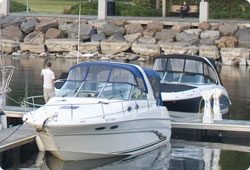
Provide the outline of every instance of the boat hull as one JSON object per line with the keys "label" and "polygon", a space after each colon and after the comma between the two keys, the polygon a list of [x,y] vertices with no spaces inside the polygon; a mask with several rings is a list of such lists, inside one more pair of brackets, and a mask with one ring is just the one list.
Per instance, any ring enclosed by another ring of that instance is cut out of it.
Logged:
{"label": "boat hull", "polygon": [[[204,108],[204,99],[203,101],[201,96],[199,97],[191,98],[187,99],[171,101],[163,101],[163,105],[167,107],[169,111],[170,115],[170,116],[192,118],[200,118],[201,116],[202,115],[197,113],[201,113],[203,108]],[[224,95],[220,97],[220,107],[223,119],[224,118],[229,118],[229,111],[230,103],[228,99],[228,98]],[[213,100],[211,100],[212,106],[213,108]]]}
{"label": "boat hull", "polygon": [[49,151],[57,157],[63,160],[76,160],[95,159],[128,155],[134,155],[149,151],[164,144],[170,140],[171,131],[170,126],[171,128],[170,119],[137,119],[139,120],[117,122],[113,123],[96,124],[92,125],[77,125],[65,127],[55,126],[51,126],[46,127],[43,131],[37,132],[46,150]]}

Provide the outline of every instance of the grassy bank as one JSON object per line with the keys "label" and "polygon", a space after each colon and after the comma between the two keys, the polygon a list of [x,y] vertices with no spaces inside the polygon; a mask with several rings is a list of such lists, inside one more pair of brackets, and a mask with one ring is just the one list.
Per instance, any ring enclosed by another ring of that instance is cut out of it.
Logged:
{"label": "grassy bank", "polygon": [[[82,2],[82,0],[29,0],[29,8],[30,8],[32,13],[38,13],[55,14],[62,14],[64,11],[65,10],[69,9],[71,6],[76,4]],[[28,0],[15,0],[15,1],[23,4],[26,5],[27,1]]]}

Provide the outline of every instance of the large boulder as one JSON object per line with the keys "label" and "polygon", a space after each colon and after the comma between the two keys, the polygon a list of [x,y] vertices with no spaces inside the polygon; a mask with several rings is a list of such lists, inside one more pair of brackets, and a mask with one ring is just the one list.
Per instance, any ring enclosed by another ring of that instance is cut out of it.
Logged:
{"label": "large boulder", "polygon": [[33,53],[39,53],[37,54],[43,53],[45,52],[44,35],[44,33],[42,32],[37,32],[35,31],[29,34],[24,38],[24,42],[20,44],[20,47],[21,51],[29,51]]}
{"label": "large boulder", "polygon": [[147,25],[147,29],[151,30],[160,31],[164,28],[164,26],[161,22],[155,21],[151,22],[150,21]]}
{"label": "large boulder", "polygon": [[142,28],[141,24],[132,23],[130,24],[125,25],[126,34],[143,33],[141,32],[143,32],[143,26]]}
{"label": "large boulder", "polygon": [[[81,24],[80,27],[80,39],[81,41],[85,41],[89,39],[90,39],[90,38],[96,31],[95,29],[92,25],[88,24]],[[76,25],[68,32],[68,38],[73,39],[77,39],[78,37],[79,27],[80,26]]]}
{"label": "large boulder", "polygon": [[178,31],[173,29],[162,29],[161,31],[156,33],[155,36],[156,40],[173,40],[175,38]]}
{"label": "large boulder", "polygon": [[15,26],[19,27],[24,21],[25,23],[25,19],[26,20],[24,16],[21,16],[21,17],[13,15],[14,16],[11,16],[5,17],[1,19],[1,27],[4,28],[10,26]]}
{"label": "large boulder", "polygon": [[26,42],[24,42],[20,44],[20,47],[21,51],[29,51],[33,53],[37,53],[38,54],[43,53],[45,52],[45,48],[44,43],[27,42]]}
{"label": "large boulder", "polygon": [[194,55],[198,53],[199,49],[198,47],[194,45],[190,45],[190,43],[186,42],[169,42],[161,45],[162,49],[163,50],[165,54],[190,54]]}
{"label": "large boulder", "polygon": [[118,26],[124,26],[126,24],[126,20],[124,19],[113,19],[108,21],[110,22],[108,23],[114,24]]}
{"label": "large boulder", "polygon": [[89,24],[97,28],[100,27],[101,27],[109,22],[106,20],[88,20],[88,24]]}
{"label": "large boulder", "polygon": [[250,29],[241,29],[243,30],[238,30],[235,34],[236,38],[238,38],[238,47],[249,48],[250,48]]}
{"label": "large boulder", "polygon": [[204,39],[200,39],[199,44],[202,45],[215,45],[215,41],[217,41],[211,38],[206,38]]}
{"label": "large boulder", "polygon": [[156,32],[156,30],[152,29],[147,29],[143,31],[143,35],[145,36],[149,36],[154,37]]}
{"label": "large boulder", "polygon": [[143,43],[151,44],[155,44],[156,42],[155,38],[149,36],[145,36],[140,38],[139,37],[138,42]]}
{"label": "large boulder", "polygon": [[134,53],[144,56],[156,57],[156,56],[160,55],[160,46],[155,44],[142,43],[138,42],[135,42],[132,44],[132,48],[131,48]]}
{"label": "large boulder", "polygon": [[246,48],[221,48],[220,52],[221,54],[222,59],[222,63],[226,65],[243,65],[243,66],[247,65],[247,61],[249,58],[249,50]]}
{"label": "large boulder", "polygon": [[35,26],[35,30],[37,31],[41,31],[41,32],[45,33],[47,32],[49,28],[58,28],[58,24],[57,20],[49,20],[45,19],[47,20],[41,20],[41,22]]}
{"label": "large boulder", "polygon": [[219,31],[209,30],[204,30],[206,31],[202,31],[200,35],[200,38],[203,39],[210,38],[216,40],[218,40],[220,37],[220,32]]}
{"label": "large boulder", "polygon": [[45,41],[45,45],[47,46],[49,52],[69,52],[75,50],[76,50],[77,44],[77,39],[68,39],[64,38],[66,39],[48,39]]}
{"label": "large boulder", "polygon": [[24,38],[24,42],[29,42],[40,43],[44,43],[44,33],[40,32],[35,32],[37,31],[33,32],[29,34]]}
{"label": "large boulder", "polygon": [[218,48],[216,46],[212,45],[211,46],[207,45],[203,45],[199,47],[199,54],[200,56],[204,56],[210,58],[218,59],[220,58],[220,54]]}
{"label": "large boulder", "polygon": [[107,54],[113,54],[126,51],[131,47],[131,43],[130,43],[127,41],[111,40],[102,40],[101,43],[101,52]]}
{"label": "large boulder", "polygon": [[125,31],[124,27],[121,27],[114,24],[106,23],[108,24],[104,24],[102,27],[98,27],[97,29],[97,33],[104,33],[106,37],[107,36],[110,36],[115,34],[119,34],[122,35],[126,32]]}
{"label": "large boulder", "polygon": [[179,32],[181,32],[187,29],[190,29],[191,25],[192,24],[188,23],[179,22],[175,24],[173,24],[175,25],[171,28],[178,31]]}
{"label": "large boulder", "polygon": [[142,33],[135,33],[133,34],[129,34],[124,36],[125,40],[129,41],[131,43],[135,42],[137,40],[141,37],[142,37]]}
{"label": "large boulder", "polygon": [[19,28],[19,27],[11,25],[6,27],[2,30],[2,38],[5,39],[16,41],[20,41],[22,40],[24,36],[22,32]]}
{"label": "large boulder", "polygon": [[220,25],[218,29],[220,33],[224,36],[233,36],[238,29],[238,26],[235,24],[222,24],[224,25]]}
{"label": "large boulder", "polygon": [[5,53],[9,54],[13,52],[19,48],[20,45],[21,44],[17,41],[2,39],[0,42],[0,51]]}
{"label": "large boulder", "polygon": [[106,39],[106,37],[104,33],[100,33],[96,34],[93,34],[91,37],[91,42],[99,42]]}
{"label": "large boulder", "polygon": [[212,27],[211,26],[210,24],[206,22],[203,22],[198,24],[198,28],[202,30],[208,30]]}
{"label": "large boulder", "polygon": [[202,30],[198,28],[199,29],[189,29],[182,31],[188,34],[192,34],[198,37],[199,37]]}
{"label": "large boulder", "polygon": [[88,42],[80,43],[79,46],[79,51],[82,53],[92,53],[98,51],[100,47],[100,42],[96,41],[94,42]]}
{"label": "large boulder", "polygon": [[189,34],[185,32],[180,32],[182,33],[177,33],[176,37],[176,41],[179,42],[187,42],[191,44],[189,45],[196,45],[199,43],[199,39],[198,36],[197,36],[193,34]]}
{"label": "large boulder", "polygon": [[48,29],[48,30],[45,35],[46,40],[47,39],[51,39],[62,38],[63,36],[63,35],[62,31],[55,28],[52,28]]}
{"label": "large boulder", "polygon": [[60,24],[59,23],[58,29],[62,31],[64,33],[62,34],[68,35],[69,31],[70,33],[73,28],[73,24],[72,23],[68,23],[64,22]]}
{"label": "large boulder", "polygon": [[228,47],[229,48],[233,48],[237,46],[237,41],[236,37],[232,36],[223,36],[225,37],[221,37],[218,41],[217,39],[215,42],[218,48],[224,48]]}
{"label": "large boulder", "polygon": [[125,40],[124,36],[123,36],[120,34],[114,34],[112,35],[107,39],[111,40],[115,40],[124,41]]}
{"label": "large boulder", "polygon": [[29,19],[31,20],[27,20],[27,21],[22,23],[20,27],[23,32],[27,34],[31,33],[32,32],[35,30],[35,25],[39,23],[38,22],[36,19]]}

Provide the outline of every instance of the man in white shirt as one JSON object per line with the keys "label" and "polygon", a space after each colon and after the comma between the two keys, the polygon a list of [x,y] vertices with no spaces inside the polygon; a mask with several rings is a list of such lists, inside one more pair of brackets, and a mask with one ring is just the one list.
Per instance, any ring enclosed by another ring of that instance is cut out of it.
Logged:
{"label": "man in white shirt", "polygon": [[55,93],[54,88],[54,81],[55,77],[54,73],[51,69],[52,64],[53,63],[49,62],[46,64],[47,68],[46,69],[42,69],[41,74],[43,77],[43,90],[45,102],[47,103],[49,99],[53,97]]}

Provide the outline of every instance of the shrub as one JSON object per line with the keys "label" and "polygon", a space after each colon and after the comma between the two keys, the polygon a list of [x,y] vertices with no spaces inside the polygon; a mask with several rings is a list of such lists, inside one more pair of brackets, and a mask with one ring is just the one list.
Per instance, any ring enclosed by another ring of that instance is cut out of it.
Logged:
{"label": "shrub", "polygon": [[[98,5],[97,1],[93,2],[85,2],[81,3],[81,15],[97,15],[98,13]],[[77,5],[73,5],[70,9],[71,10],[66,12],[69,12],[71,14],[77,14],[75,15],[79,14],[79,4],[75,4]]]}
{"label": "shrub", "polygon": [[22,12],[26,11],[26,5],[23,4],[15,1],[11,1],[10,4],[10,12]]}

